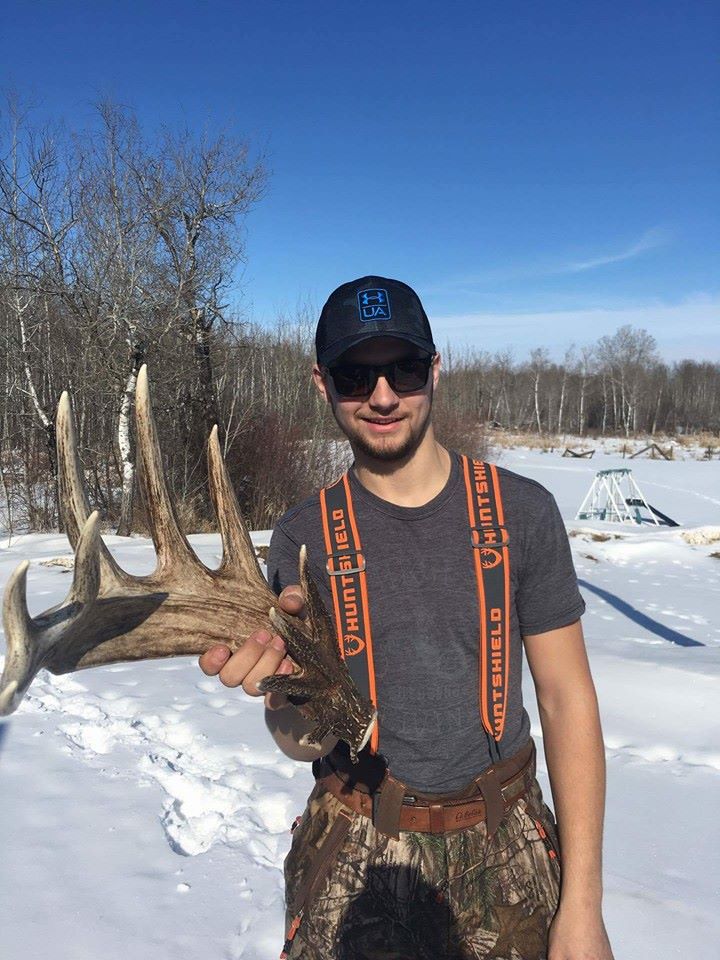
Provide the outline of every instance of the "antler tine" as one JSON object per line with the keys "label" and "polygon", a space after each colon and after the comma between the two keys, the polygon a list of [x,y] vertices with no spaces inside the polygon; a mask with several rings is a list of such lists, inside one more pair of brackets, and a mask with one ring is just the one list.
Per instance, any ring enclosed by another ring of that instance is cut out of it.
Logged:
{"label": "antler tine", "polygon": [[90,513],[89,503],[85,492],[81,466],[79,460],[75,427],[70,398],[67,391],[63,391],[59,401],[56,419],[57,448],[59,465],[60,498],[64,523],[67,535],[73,548],[77,545],[80,536],[80,532]]}
{"label": "antler tine", "polygon": [[[30,565],[28,561],[23,561],[12,574],[7,583],[3,606],[3,617],[7,646],[5,663],[0,684],[0,716],[6,716],[13,712],[36,673],[33,662],[34,639],[32,622],[27,610],[26,597],[26,585],[27,571]],[[27,677],[27,682],[21,689],[21,682]]]}
{"label": "antler tine", "polygon": [[319,622],[326,615],[323,603],[316,584],[309,574],[307,559],[307,548],[305,544],[302,544],[299,552],[299,576],[301,588],[304,597],[308,619],[313,623]]}
{"label": "antler tine", "polygon": [[99,529],[99,511],[92,512],[84,526],[79,539],[76,550],[73,584],[68,598],[70,602],[81,604],[85,608],[94,602],[98,595],[101,581],[100,572],[100,559],[102,542]]}
{"label": "antler tine", "polygon": [[[60,503],[64,525],[73,550],[77,549],[82,531],[90,515],[90,509],[83,478],[83,473],[77,449],[77,436],[69,393],[65,391],[61,394],[56,417],[56,440],[58,456],[60,495]],[[117,564],[101,540],[99,546],[99,561],[102,577],[123,584],[130,578]]]}
{"label": "antler tine", "polygon": [[152,411],[146,364],[139,371],[136,390],[136,411],[137,443],[142,467],[141,476],[145,505],[149,517],[151,534],[158,557],[158,574],[181,566],[186,570],[190,567],[200,570],[207,570],[193,551],[180,528],[172,501],[169,495],[163,472],[161,453]]}
{"label": "antler tine", "polygon": [[7,645],[6,662],[0,682],[0,715],[8,715],[14,711],[39,670],[52,662],[53,669],[60,663],[72,663],[74,652],[71,644],[64,650],[63,641],[70,630],[76,627],[88,615],[98,595],[101,579],[101,541],[99,533],[99,514],[95,510],[84,524],[77,543],[75,569],[72,587],[66,603],[50,610],[33,621],[28,612],[26,598],[26,581],[29,564],[26,560],[14,571],[7,585],[3,609],[3,616]]}
{"label": "antler tine", "polygon": [[223,556],[220,572],[243,574],[263,585],[264,581],[247,527],[241,515],[234,490],[230,481],[220,447],[217,424],[212,430],[208,443],[208,461],[210,490],[220,530],[223,547]]}
{"label": "antler tine", "polygon": [[[300,588],[305,599],[305,608],[307,617],[310,623],[315,624],[323,623],[324,628],[334,637],[335,631],[331,625],[326,612],[316,584],[309,572],[307,558],[307,548],[303,542],[300,548],[300,552],[298,556],[298,571],[300,578]],[[318,634],[313,634],[316,641]]]}
{"label": "antler tine", "polygon": [[[338,645],[334,638],[335,632],[327,615],[316,584],[310,575],[308,569],[306,544],[302,544],[299,551],[299,559],[298,566],[300,586],[305,601],[306,619],[310,625],[309,638],[310,642],[320,646],[326,645],[333,652]],[[281,633],[287,626],[288,621],[294,619],[274,606],[269,610],[269,617],[272,624]],[[333,638],[328,645],[327,640],[328,635]]]}

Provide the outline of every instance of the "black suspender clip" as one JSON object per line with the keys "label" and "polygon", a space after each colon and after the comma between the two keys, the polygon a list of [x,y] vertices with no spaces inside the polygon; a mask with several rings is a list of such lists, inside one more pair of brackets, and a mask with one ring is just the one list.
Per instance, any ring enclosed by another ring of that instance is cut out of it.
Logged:
{"label": "black suspender clip", "polygon": [[[487,525],[483,526],[474,526],[470,527],[470,533],[471,545],[476,548],[490,547],[495,548],[509,545],[509,535],[505,526],[495,525]],[[500,539],[494,541],[485,539],[485,535],[490,531],[497,531],[500,535]],[[474,534],[478,535],[478,541],[475,540]]]}
{"label": "black suspender clip", "polygon": [[[326,555],[328,559],[326,563],[326,572],[331,576],[346,575],[363,572],[366,568],[366,563],[364,555],[361,551],[354,551],[349,550],[345,551],[334,552]],[[355,562],[357,565],[350,568],[342,569],[332,569],[333,558],[349,558],[354,556],[356,558]]]}

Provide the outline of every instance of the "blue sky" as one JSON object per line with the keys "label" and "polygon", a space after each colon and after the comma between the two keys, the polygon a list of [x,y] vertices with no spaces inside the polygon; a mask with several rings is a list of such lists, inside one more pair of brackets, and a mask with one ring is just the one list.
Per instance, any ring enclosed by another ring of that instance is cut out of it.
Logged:
{"label": "blue sky", "polygon": [[211,131],[227,124],[267,154],[271,175],[267,194],[247,219],[247,262],[241,278],[244,314],[265,323],[307,301],[319,308],[335,285],[370,272],[404,279],[421,293],[438,341],[493,350],[511,347],[519,358],[538,345],[559,356],[570,342],[587,343],[627,322],[650,329],[668,360],[687,356],[720,360],[718,115],[720,14],[715,2],[462,2],[351,2],[324,0],[96,2],[4,2],[0,40],[0,82],[39,102],[42,113],[81,127],[90,122],[93,100],[106,95],[135,108],[146,130],[168,122]]}

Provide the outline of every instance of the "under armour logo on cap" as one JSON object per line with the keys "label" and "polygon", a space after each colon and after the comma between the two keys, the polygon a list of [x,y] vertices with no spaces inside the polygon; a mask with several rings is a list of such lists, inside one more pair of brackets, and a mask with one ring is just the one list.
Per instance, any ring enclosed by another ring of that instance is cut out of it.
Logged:
{"label": "under armour logo on cap", "polygon": [[376,288],[362,291],[358,293],[358,304],[361,322],[391,320],[391,313],[389,297],[387,291],[383,289]]}

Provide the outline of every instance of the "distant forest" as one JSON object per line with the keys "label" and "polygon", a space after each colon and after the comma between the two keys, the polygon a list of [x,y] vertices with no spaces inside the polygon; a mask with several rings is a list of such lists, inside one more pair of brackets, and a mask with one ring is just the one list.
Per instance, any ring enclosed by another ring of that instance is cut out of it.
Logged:
{"label": "distant forest", "polygon": [[[4,113],[0,149],[0,334],[3,350],[0,408],[0,514],[5,529],[55,529],[59,523],[54,416],[60,392],[70,390],[77,420],[80,452],[92,501],[121,535],[144,528],[143,508],[137,497],[132,416],[138,372],[147,361],[167,473],[185,529],[203,529],[210,523],[204,443],[216,422],[234,485],[250,527],[268,528],[288,506],[338,474],[337,427],[310,382],[315,315],[308,307],[266,329],[244,321],[229,304],[233,279],[245,256],[244,217],[263,195],[268,175],[261,158],[252,158],[248,145],[223,134],[209,140],[168,131],[149,141],[129,111],[102,102],[93,130],[36,129],[15,103]],[[550,435],[720,434],[720,364],[700,361],[663,362],[648,331],[626,326],[588,346],[570,346],[562,362],[553,361],[541,345],[525,358],[440,345],[444,370],[435,404],[435,422],[441,441],[472,454],[482,450],[487,426]]]}

